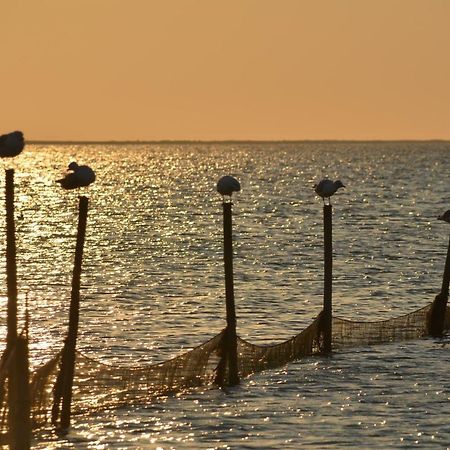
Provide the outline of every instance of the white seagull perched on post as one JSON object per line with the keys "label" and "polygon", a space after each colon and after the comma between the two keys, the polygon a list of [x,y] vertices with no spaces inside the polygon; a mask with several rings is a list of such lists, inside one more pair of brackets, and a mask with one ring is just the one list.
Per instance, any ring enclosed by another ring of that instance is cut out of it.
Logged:
{"label": "white seagull perched on post", "polygon": [[88,166],[84,165],[79,166],[76,162],[71,162],[68,167],[71,172],[67,174],[64,178],[55,181],[58,183],[60,183],[63,188],[69,190],[87,186],[94,182],[96,178],[95,172]]}
{"label": "white seagull perched on post", "polygon": [[325,178],[326,179],[321,180],[318,184],[314,185],[314,190],[318,196],[322,197],[324,203],[325,205],[325,198],[328,198],[329,204],[331,204],[330,199],[331,196],[334,195],[339,188],[345,187],[340,180],[333,181]]}
{"label": "white seagull perched on post", "polygon": [[0,157],[14,157],[20,154],[24,147],[25,143],[23,133],[20,131],[15,131],[7,134],[0,135]]}
{"label": "white seagull perched on post", "polygon": [[240,184],[236,178],[227,175],[220,178],[217,184],[217,191],[223,196],[232,196],[233,192],[239,192],[241,188]]}
{"label": "white seagull perched on post", "polygon": [[447,210],[446,212],[439,216],[438,215],[438,220],[442,220],[448,223],[450,223],[450,210]]}

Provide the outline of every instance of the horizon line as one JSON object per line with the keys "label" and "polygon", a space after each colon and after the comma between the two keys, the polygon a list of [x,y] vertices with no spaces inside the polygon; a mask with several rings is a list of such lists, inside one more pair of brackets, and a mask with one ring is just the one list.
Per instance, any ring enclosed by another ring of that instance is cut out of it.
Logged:
{"label": "horizon line", "polygon": [[209,144],[220,144],[265,143],[319,143],[323,142],[336,143],[344,142],[361,143],[373,143],[378,142],[382,143],[409,142],[435,142],[450,143],[450,139],[282,139],[276,140],[268,139],[215,139],[211,140],[193,139],[176,139],[146,140],[58,140],[33,139],[25,141],[30,145],[53,144],[65,145],[72,144],[78,145],[82,144],[97,145],[120,144],[131,144],[135,145],[146,144],[190,144],[194,143]]}

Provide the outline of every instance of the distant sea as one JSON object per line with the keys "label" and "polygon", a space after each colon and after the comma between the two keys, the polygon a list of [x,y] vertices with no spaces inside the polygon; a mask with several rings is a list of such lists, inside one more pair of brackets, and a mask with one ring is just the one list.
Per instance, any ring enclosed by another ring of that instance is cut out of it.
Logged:
{"label": "distant sea", "polygon": [[[196,143],[32,144],[15,160],[19,294],[23,318],[25,297],[31,309],[31,358],[36,366],[61,348],[66,331],[77,218],[77,192],[63,192],[55,183],[72,159],[93,166],[98,180],[88,191],[90,206],[82,281],[82,304],[79,349],[98,360],[144,365],[165,360],[210,339],[225,326],[221,198],[215,189],[218,178],[231,174],[239,180],[243,189],[233,197],[234,264],[238,335],[259,344],[285,341],[307,326],[321,310],[323,281],[322,200],[314,195],[313,184],[322,178],[341,179],[346,187],[333,197],[334,283],[334,313],[341,317],[369,322],[405,314],[429,303],[440,290],[450,227],[435,218],[450,207],[450,142],[430,142],[362,142]],[[244,379],[239,386],[227,390],[203,389],[179,396],[165,398],[143,407],[132,407],[74,417],[72,430],[67,438],[56,438],[50,428],[39,435],[33,448],[191,449],[406,448],[450,448],[450,395],[449,368],[450,344],[430,339],[355,349],[325,357],[311,357]],[[5,335],[6,284],[2,289],[0,332]],[[3,213],[0,224],[4,233],[5,222]],[[5,280],[5,263],[0,268]]]}

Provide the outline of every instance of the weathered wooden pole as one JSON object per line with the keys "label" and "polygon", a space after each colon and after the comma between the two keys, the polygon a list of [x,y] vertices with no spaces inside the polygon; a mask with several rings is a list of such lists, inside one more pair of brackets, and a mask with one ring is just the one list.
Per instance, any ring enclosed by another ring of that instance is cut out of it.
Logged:
{"label": "weathered wooden pole", "polygon": [[224,258],[225,280],[226,310],[226,319],[227,325],[225,341],[226,340],[228,367],[228,381],[229,385],[235,385],[239,383],[238,367],[237,348],[236,319],[234,292],[233,267],[232,227],[232,202],[223,202],[223,221],[224,243]]}
{"label": "weathered wooden pole", "polygon": [[428,324],[428,334],[434,337],[442,337],[444,331],[445,319],[449,293],[450,273],[450,238],[449,242],[443,276],[442,282],[441,291],[435,298],[432,304]]}
{"label": "weathered wooden pole", "polygon": [[30,396],[29,383],[28,340],[23,337],[18,337],[17,330],[18,312],[17,299],[18,295],[17,278],[15,228],[14,207],[14,169],[8,169],[5,173],[5,195],[6,217],[6,261],[7,283],[7,331],[6,354],[11,356],[8,371],[8,432],[9,448],[16,450],[26,450],[30,448],[31,442]]}
{"label": "weathered wooden pole", "polygon": [[69,323],[68,332],[62,354],[60,371],[55,385],[54,396],[54,402],[52,412],[52,423],[57,424],[59,413],[59,406],[62,399],[62,404],[60,414],[60,429],[67,429],[70,425],[72,394],[73,382],[75,371],[76,348],[79,320],[80,298],[80,286],[83,252],[85,239],[88,209],[88,198],[84,196],[79,196],[79,216],[76,247],[72,283],[71,298],[69,316]]}
{"label": "weathered wooden pole", "polygon": [[324,289],[322,321],[323,345],[323,353],[330,353],[332,350],[332,265],[333,261],[332,254],[332,208],[331,204],[323,206],[324,238]]}
{"label": "weathered wooden pole", "polygon": [[31,433],[32,429],[31,422],[31,404],[29,384],[29,370],[28,347],[28,342],[27,338],[23,336],[19,336],[16,340],[12,352],[13,357],[10,362],[8,384],[10,387],[8,396],[9,416],[8,418],[9,424],[8,438],[10,450],[27,450],[31,448]]}
{"label": "weathered wooden pole", "polygon": [[17,335],[17,294],[18,296],[17,281],[16,250],[15,231],[14,206],[14,170],[9,168],[6,172],[5,197],[6,211],[6,232],[7,236],[6,243],[6,261],[7,283],[7,295],[8,299],[7,308],[7,347],[16,341]]}

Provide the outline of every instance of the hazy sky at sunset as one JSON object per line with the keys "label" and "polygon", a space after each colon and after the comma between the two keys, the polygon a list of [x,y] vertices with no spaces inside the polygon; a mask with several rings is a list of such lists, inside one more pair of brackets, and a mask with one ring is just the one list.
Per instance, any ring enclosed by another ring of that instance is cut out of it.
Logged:
{"label": "hazy sky at sunset", "polygon": [[1,96],[0,133],[21,128],[30,139],[132,140],[189,139],[450,139],[450,0],[0,0]]}

